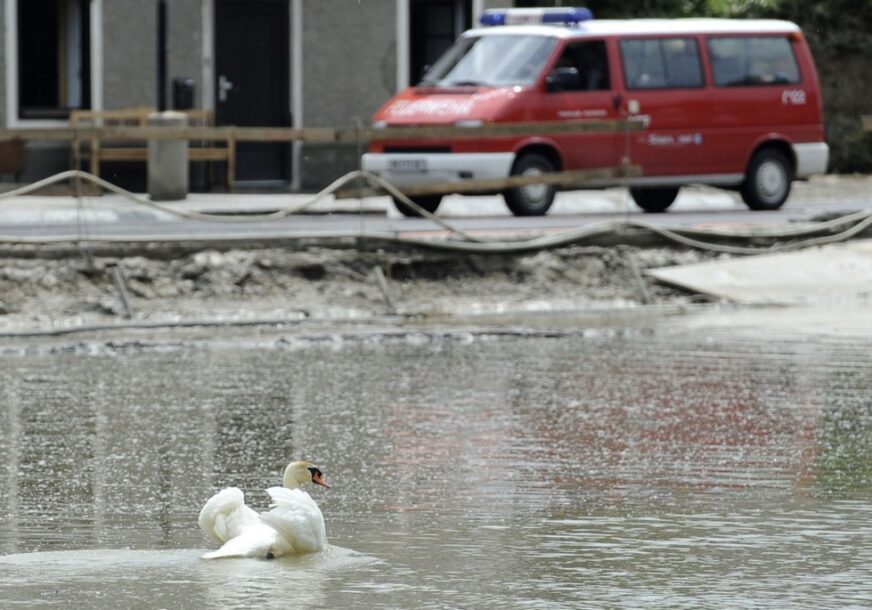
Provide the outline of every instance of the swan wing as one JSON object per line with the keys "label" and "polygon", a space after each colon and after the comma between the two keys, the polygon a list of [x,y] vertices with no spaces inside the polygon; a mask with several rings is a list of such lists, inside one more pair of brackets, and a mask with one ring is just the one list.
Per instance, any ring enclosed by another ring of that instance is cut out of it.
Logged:
{"label": "swan wing", "polygon": [[214,543],[223,544],[229,540],[238,536],[244,529],[259,522],[258,514],[244,503],[244,494],[239,488],[230,487],[222,490],[209,499],[200,512],[198,520],[199,526]]}
{"label": "swan wing", "polygon": [[270,558],[281,554],[282,542],[279,535],[273,527],[259,521],[246,526],[239,534],[231,538],[218,549],[202,555],[203,559],[215,559],[229,557],[245,557]]}
{"label": "swan wing", "polygon": [[289,489],[282,487],[273,487],[266,490],[272,501],[270,511],[260,515],[261,521],[271,526],[289,546],[288,552],[299,554],[319,551],[326,547],[327,542],[325,525],[322,514],[317,504],[306,492],[299,489]]}

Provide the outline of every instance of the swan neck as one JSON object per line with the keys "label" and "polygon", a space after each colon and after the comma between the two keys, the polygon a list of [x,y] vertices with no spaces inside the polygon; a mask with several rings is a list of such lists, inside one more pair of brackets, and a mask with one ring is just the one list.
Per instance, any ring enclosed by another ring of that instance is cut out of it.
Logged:
{"label": "swan neck", "polygon": [[290,464],[286,469],[283,475],[283,486],[289,489],[297,489],[301,488],[303,481],[300,480],[300,474],[299,467],[295,464]]}

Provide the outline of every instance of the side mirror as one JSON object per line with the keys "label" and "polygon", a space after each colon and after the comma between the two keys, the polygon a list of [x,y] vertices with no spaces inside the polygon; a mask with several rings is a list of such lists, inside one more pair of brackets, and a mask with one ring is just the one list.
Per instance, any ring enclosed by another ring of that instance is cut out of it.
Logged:
{"label": "side mirror", "polygon": [[580,75],[578,69],[574,67],[557,67],[546,79],[546,87],[549,92],[555,92],[576,90],[580,88]]}

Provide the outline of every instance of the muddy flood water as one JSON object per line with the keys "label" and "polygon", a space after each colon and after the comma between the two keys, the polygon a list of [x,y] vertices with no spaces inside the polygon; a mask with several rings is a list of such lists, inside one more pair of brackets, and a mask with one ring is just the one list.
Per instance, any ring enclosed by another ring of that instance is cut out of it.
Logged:
{"label": "muddy flood water", "polygon": [[[780,336],[716,325],[693,328],[655,322],[638,328],[520,337],[471,333],[307,341],[260,334],[256,340],[161,345],[65,343],[65,349],[0,350],[0,607],[120,608],[863,608],[872,607],[872,334]],[[198,557],[212,546],[196,526],[199,508],[219,487],[238,484],[257,509],[266,508],[265,488],[278,484],[286,462],[301,456],[318,463],[333,488],[309,490],[324,512],[331,549],[321,554],[296,559],[203,561]]]}

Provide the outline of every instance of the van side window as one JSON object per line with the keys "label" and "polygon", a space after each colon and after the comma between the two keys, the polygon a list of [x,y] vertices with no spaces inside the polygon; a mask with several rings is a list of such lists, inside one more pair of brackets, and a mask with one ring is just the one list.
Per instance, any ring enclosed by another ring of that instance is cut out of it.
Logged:
{"label": "van side window", "polygon": [[563,51],[555,67],[555,71],[561,69],[574,69],[578,75],[574,82],[570,79],[563,79],[559,91],[599,91],[611,89],[606,47],[605,42],[600,40],[570,43]]}
{"label": "van side window", "polygon": [[767,36],[769,37],[736,37],[714,38],[708,40],[708,47],[711,58],[714,81],[715,85],[720,87],[765,85],[770,84],[795,84],[800,82],[799,69],[789,40],[785,37]]}
{"label": "van side window", "polygon": [[620,41],[620,47],[627,89],[694,88],[702,87],[704,83],[698,46],[696,40],[689,38],[672,38],[668,39],[629,39]]}

